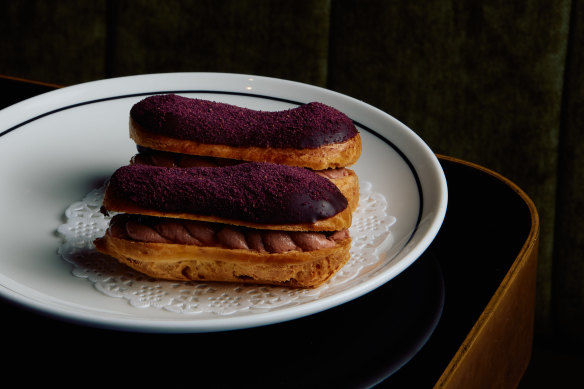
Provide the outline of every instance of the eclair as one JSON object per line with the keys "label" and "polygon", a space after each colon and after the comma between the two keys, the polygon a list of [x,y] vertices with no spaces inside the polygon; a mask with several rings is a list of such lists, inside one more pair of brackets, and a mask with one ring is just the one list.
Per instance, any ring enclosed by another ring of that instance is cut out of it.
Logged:
{"label": "eclair", "polygon": [[284,165],[251,162],[219,167],[170,168],[138,164],[121,167],[111,177],[107,184],[101,212],[114,215],[104,236],[94,241],[97,249],[136,270],[154,278],[184,281],[191,280],[256,283],[310,288],[318,286],[327,280],[348,261],[351,240],[348,230],[353,220],[347,199],[331,181],[306,169]]}
{"label": "eclair", "polygon": [[[138,146],[138,153],[133,156],[130,161],[131,164],[138,164],[158,166],[183,168],[194,167],[219,167],[230,166],[246,162],[232,159],[209,157],[189,155],[176,153],[153,150]],[[312,172],[328,179],[336,185],[347,199],[349,203],[349,208],[354,211],[358,205],[359,197],[359,186],[357,174],[352,169],[344,168],[336,168],[334,169],[316,170]]]}
{"label": "eclair", "polygon": [[130,111],[130,136],[137,144],[139,153],[132,159],[132,163],[138,163],[182,167],[220,165],[238,163],[243,161],[276,163],[307,168],[333,181],[343,192],[348,199],[350,208],[354,210],[358,202],[358,178],[354,171],[346,168],[357,161],[361,153],[361,138],[352,120],[344,114],[332,107],[316,102],[301,105],[295,108],[279,111],[260,111],[208,100],[189,98],[173,94],[150,96],[135,104]]}
{"label": "eclair", "polygon": [[130,111],[130,136],[138,145],[153,149],[191,155],[207,156],[257,162],[269,162],[309,168],[315,170],[319,170],[349,166],[355,163],[361,154],[361,141],[359,133],[351,119],[341,112],[322,103],[313,102],[291,109],[279,111],[259,111],[219,102],[184,97],[174,94],[150,96],[135,104]]}

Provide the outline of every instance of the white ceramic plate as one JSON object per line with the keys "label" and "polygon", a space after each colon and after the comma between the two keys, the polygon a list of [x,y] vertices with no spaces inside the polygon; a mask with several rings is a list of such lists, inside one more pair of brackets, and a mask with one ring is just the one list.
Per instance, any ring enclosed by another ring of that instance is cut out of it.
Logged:
{"label": "white ceramic plate", "polygon": [[[447,206],[447,188],[445,178],[437,159],[428,146],[412,131],[388,114],[358,100],[321,88],[295,82],[256,76],[215,73],[171,73],[126,77],[86,83],[50,92],[19,103],[0,111],[0,215],[0,295],[9,300],[53,317],[83,324],[124,330],[154,332],[196,332],[238,329],[280,322],[319,312],[358,297],[389,281],[409,266],[426,250],[441,226]],[[277,309],[253,311],[231,315],[188,315],[154,308],[142,309],[97,291],[88,280],[73,276],[71,266],[57,254],[61,241],[55,229],[64,222],[64,211],[101,183],[117,168],[128,163],[129,157],[135,153],[135,146],[128,136],[128,115],[131,105],[148,95],[167,92],[226,102],[255,109],[270,110],[286,109],[311,101],[319,101],[341,110],[356,122],[363,141],[363,154],[354,168],[362,182],[368,182],[388,200],[391,215],[397,219],[391,228],[392,244],[387,246],[383,261],[362,274],[354,281],[336,288],[329,284],[328,292],[306,301]]]}

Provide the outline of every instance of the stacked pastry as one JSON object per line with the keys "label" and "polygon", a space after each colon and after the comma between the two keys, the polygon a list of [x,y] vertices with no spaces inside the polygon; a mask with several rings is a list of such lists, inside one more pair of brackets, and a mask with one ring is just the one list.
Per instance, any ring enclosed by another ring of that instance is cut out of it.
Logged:
{"label": "stacked pastry", "polygon": [[137,144],[139,153],[132,158],[132,163],[117,170],[108,181],[102,211],[116,213],[105,235],[95,241],[97,249],[145,274],[161,279],[245,282],[303,287],[317,287],[328,279],[348,261],[351,240],[348,231],[358,199],[358,178],[348,167],[357,161],[361,152],[360,136],[351,120],[339,111],[320,103],[309,103],[290,110],[272,112],[258,111],[205,100],[187,98],[171,94],[151,96],[136,104],[130,111],[130,136]]}

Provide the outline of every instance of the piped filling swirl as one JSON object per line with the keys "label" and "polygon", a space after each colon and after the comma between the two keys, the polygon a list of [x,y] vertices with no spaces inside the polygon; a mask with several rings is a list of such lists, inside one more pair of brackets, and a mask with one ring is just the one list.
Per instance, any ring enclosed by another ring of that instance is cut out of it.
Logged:
{"label": "piped filling swirl", "polygon": [[[180,168],[203,167],[222,167],[235,165],[245,162],[239,160],[224,158],[190,155],[178,153],[155,150],[137,145],[138,153],[132,157],[131,164],[138,164],[167,167]],[[315,173],[326,178],[331,179],[341,178],[349,174],[347,168],[332,168],[321,170],[311,170]]]}
{"label": "piped filling swirl", "polygon": [[210,247],[218,247],[228,249],[240,249],[251,250],[263,253],[282,253],[292,251],[311,251],[334,247],[341,241],[349,238],[348,230],[327,233],[317,232],[299,232],[260,230],[217,223],[137,215],[120,214],[114,216],[110,222],[109,233],[113,237],[141,242],[192,245]]}

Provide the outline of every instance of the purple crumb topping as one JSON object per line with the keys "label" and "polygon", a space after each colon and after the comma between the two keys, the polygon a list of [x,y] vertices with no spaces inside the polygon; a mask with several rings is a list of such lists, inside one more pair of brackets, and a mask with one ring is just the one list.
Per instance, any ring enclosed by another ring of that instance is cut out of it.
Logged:
{"label": "purple crumb topping", "polygon": [[138,205],[150,209],[166,212],[181,212],[208,215],[257,223],[276,224],[313,223],[333,216],[347,207],[347,200],[335,185],[328,180],[306,169],[268,163],[243,163],[237,165],[221,168],[198,167],[194,168],[170,168],[142,165],[132,165],[119,168],[110,179],[108,189],[114,196],[128,199]]}
{"label": "purple crumb topping", "polygon": [[251,146],[281,148],[317,148],[323,145],[343,142],[357,135],[357,130],[351,119],[341,112],[325,104],[314,102],[302,105],[296,108],[280,111],[260,111],[212,101],[188,98],[172,94],[150,96],[134,105],[130,112],[131,117],[147,131],[183,140],[191,140],[206,144],[220,144],[237,147]]}

